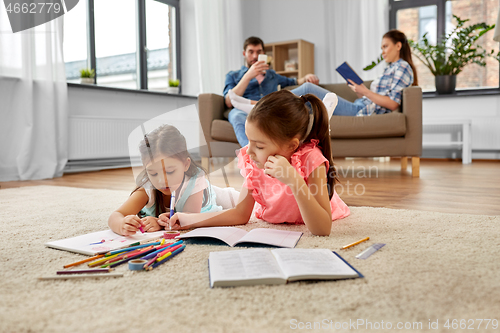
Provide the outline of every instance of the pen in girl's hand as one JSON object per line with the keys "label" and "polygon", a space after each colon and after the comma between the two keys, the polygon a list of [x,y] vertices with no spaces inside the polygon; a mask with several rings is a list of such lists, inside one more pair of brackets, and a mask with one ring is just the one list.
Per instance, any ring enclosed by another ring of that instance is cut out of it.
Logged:
{"label": "pen in girl's hand", "polygon": [[[170,211],[170,220],[173,217],[174,213],[175,197],[175,191],[171,192]],[[169,229],[171,230],[172,227],[171,226],[169,222]]]}

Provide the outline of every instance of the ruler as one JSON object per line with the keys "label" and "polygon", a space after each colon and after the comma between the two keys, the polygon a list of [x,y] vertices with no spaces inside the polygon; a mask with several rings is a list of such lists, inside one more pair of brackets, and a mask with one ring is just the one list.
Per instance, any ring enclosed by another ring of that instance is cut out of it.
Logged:
{"label": "ruler", "polygon": [[356,256],[357,259],[366,259],[381,248],[387,244],[379,243],[375,243],[366,249]]}

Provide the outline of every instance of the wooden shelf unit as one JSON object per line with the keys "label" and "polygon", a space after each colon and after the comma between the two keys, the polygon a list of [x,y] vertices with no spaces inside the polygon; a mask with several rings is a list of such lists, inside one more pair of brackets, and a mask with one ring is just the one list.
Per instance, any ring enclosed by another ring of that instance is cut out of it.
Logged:
{"label": "wooden shelf unit", "polygon": [[[310,73],[315,73],[314,54],[314,44],[301,39],[296,40],[264,44],[264,50],[267,55],[272,57],[271,64],[271,69],[275,69],[276,73],[288,77],[301,78]],[[285,60],[295,60],[297,64],[297,70],[291,71],[285,71]]]}

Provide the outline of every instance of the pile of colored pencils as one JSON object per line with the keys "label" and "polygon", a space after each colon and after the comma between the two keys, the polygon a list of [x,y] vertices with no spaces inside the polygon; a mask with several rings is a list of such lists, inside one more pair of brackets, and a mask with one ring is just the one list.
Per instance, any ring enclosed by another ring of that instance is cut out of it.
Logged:
{"label": "pile of colored pencils", "polygon": [[[99,267],[102,269],[111,269],[134,259],[142,259],[147,261],[144,265],[143,269],[147,270],[151,270],[170,259],[184,250],[185,246],[182,240],[172,243],[165,243],[165,239],[151,243],[141,244],[137,245],[137,243],[125,248],[112,251],[105,254],[101,254],[90,258],[64,266],[64,268],[68,268],[74,266],[89,262],[88,266],[92,268]],[[72,271],[63,271],[66,272],[74,272]]]}

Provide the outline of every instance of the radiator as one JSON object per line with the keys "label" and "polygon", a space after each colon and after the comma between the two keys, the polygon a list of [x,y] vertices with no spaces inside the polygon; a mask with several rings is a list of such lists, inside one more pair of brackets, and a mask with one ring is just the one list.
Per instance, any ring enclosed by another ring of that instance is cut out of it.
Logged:
{"label": "radiator", "polygon": [[[146,119],[130,119],[114,117],[80,116],[70,116],[69,121],[69,145],[68,160],[75,160],[113,159],[122,158],[129,158],[128,138],[132,131],[142,124],[149,121]],[[199,154],[199,146],[205,144],[200,142],[200,137],[203,138],[198,120],[182,119],[172,119],[172,121],[178,129],[185,137],[188,149],[193,158],[197,158]],[[139,156],[135,156],[134,161],[139,161]]]}
{"label": "radiator", "polygon": [[129,157],[128,141],[128,137],[132,131],[146,121],[145,119],[128,119],[107,117],[85,116],[70,116],[69,121],[69,160],[79,160]]}

